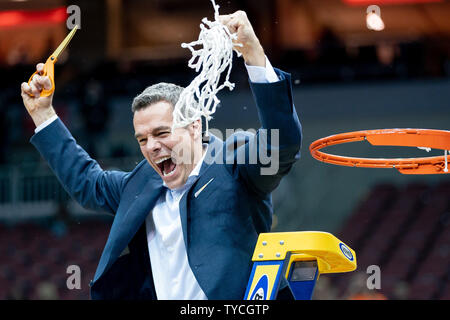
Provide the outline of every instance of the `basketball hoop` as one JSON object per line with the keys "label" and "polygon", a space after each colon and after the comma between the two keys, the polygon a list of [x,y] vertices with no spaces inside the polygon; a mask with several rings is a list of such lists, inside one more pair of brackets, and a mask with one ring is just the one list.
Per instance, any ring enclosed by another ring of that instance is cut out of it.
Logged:
{"label": "basketball hoop", "polygon": [[[394,168],[403,174],[443,174],[448,173],[448,166],[447,151],[450,150],[450,131],[426,129],[379,129],[375,130],[358,131],[333,135],[314,141],[310,146],[311,155],[316,159],[320,161],[332,164],[345,166],[371,168]],[[402,146],[415,147],[429,151],[432,149],[440,149],[444,150],[444,156],[438,156],[415,158],[398,158],[394,159],[376,158],[362,158],[339,156],[325,153],[319,150],[325,147],[335,145],[352,142],[363,141],[365,140],[376,146]]]}

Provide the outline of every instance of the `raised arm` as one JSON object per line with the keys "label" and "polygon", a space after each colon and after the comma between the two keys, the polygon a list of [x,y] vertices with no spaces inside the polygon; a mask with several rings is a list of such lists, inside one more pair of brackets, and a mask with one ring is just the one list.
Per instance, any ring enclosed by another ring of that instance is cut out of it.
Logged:
{"label": "raised arm", "polygon": [[243,45],[235,48],[241,52],[247,66],[262,67],[266,67],[266,80],[258,83],[250,81],[252,91],[257,107],[261,127],[255,135],[238,133],[227,139],[227,163],[234,163],[230,167],[233,174],[238,174],[247,184],[251,189],[263,196],[271,192],[277,187],[283,176],[287,174],[296,160],[300,158],[301,138],[301,126],[293,102],[291,82],[290,75],[277,69],[274,71],[270,66],[266,66],[266,57],[263,49],[244,11],[238,11],[233,14],[221,17],[221,21],[233,32],[237,33],[238,38],[236,42]]}
{"label": "raised arm", "polygon": [[49,165],[67,192],[84,207],[114,214],[118,208],[121,193],[129,175],[128,173],[117,171],[104,171],[95,160],[91,159],[87,153],[80,147],[62,122],[58,119],[52,104],[53,95],[41,98],[40,93],[43,89],[51,89],[51,83],[48,77],[42,76],[43,64],[37,64],[38,75],[34,76],[30,84],[24,82],[21,86],[21,93],[24,104],[39,131],[31,138],[31,142],[38,150]]}

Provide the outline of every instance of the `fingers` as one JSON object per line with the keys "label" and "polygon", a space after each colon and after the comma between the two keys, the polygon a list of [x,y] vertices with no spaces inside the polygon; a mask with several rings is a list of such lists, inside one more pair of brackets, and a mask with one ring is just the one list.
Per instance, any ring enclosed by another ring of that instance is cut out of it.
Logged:
{"label": "fingers", "polygon": [[241,20],[245,19],[246,20],[247,20],[247,16],[245,12],[241,10],[240,10],[231,14],[225,15],[219,15],[219,17],[218,17],[220,22],[225,23],[230,19],[233,18],[237,18]]}
{"label": "fingers", "polygon": [[44,90],[52,90],[52,83],[49,77],[44,75],[44,67],[45,67],[44,63],[40,63],[36,65],[36,72],[29,83],[23,82],[21,85],[22,96],[25,100],[25,98],[35,97],[39,97],[43,89]]}
{"label": "fingers", "polygon": [[50,90],[52,88],[52,84],[50,78],[48,76],[44,76],[42,77],[41,78],[41,84],[42,84],[44,89],[46,90]]}
{"label": "fingers", "polygon": [[35,75],[34,75],[29,85],[31,92],[31,94],[38,97],[43,89],[48,90],[52,89],[52,84],[50,78],[47,76],[42,76],[37,74]]}
{"label": "fingers", "polygon": [[32,95],[36,97],[39,97],[41,92],[43,88],[41,77],[42,79],[42,77],[36,74],[33,78],[29,85],[30,86]]}
{"label": "fingers", "polygon": [[32,92],[31,93],[31,89],[30,85],[27,84],[29,83],[23,82],[22,81],[21,88],[22,93],[31,94]]}
{"label": "fingers", "polygon": [[235,17],[224,17],[221,22],[220,20],[219,20],[223,25],[227,27],[230,33],[232,34],[237,32],[240,25],[239,21],[237,21]]}
{"label": "fingers", "polygon": [[44,63],[40,63],[36,65],[36,70],[39,75],[42,75],[44,71]]}
{"label": "fingers", "polygon": [[241,11],[237,11],[237,12],[227,15],[222,15],[218,17],[219,21],[226,26],[227,26],[231,33],[236,33],[240,26],[244,25],[246,21],[246,16],[245,12]]}
{"label": "fingers", "polygon": [[23,82],[21,85],[21,95],[24,101],[25,102],[29,100],[32,93],[32,89],[31,89],[30,85],[27,84],[29,83]]}
{"label": "fingers", "polygon": [[225,25],[227,25],[230,19],[231,19],[231,15],[219,15],[218,19],[219,21],[220,22]]}
{"label": "fingers", "polygon": [[218,20],[221,23],[228,28],[228,29],[230,33],[234,33],[229,26],[229,23],[232,17],[230,16],[232,15],[219,15]]}
{"label": "fingers", "polygon": [[42,86],[45,90],[49,90],[52,88],[52,84],[50,79],[48,76],[44,76],[43,77],[45,64],[44,63],[40,63],[36,65],[36,70],[39,75],[37,79],[36,80],[40,86]]}

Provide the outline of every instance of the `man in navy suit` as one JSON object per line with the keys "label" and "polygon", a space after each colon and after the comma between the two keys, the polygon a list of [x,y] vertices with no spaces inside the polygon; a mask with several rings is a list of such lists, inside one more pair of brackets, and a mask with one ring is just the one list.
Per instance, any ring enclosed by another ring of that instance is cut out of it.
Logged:
{"label": "man in navy suit", "polygon": [[[240,11],[220,17],[221,22],[238,35],[237,42],[244,45],[238,48],[244,58],[262,127],[254,134],[239,132],[223,141],[212,134],[207,144],[202,142],[202,127],[200,119],[184,127],[172,130],[172,110],[183,88],[172,84],[162,83],[150,86],[134,99],[132,106],[135,136],[145,159],[131,172],[105,171],[80,147],[56,114],[52,106],[52,97],[39,97],[41,90],[51,88],[49,78],[39,75],[35,76],[30,84],[22,83],[22,95],[25,106],[37,127],[31,141],[48,163],[68,193],[82,205],[91,209],[107,211],[115,216],[110,232],[91,286],[91,298],[96,299],[243,299],[252,266],[251,259],[259,232],[270,232],[273,211],[271,194],[299,157],[301,142],[301,126],[294,107],[289,75],[272,67],[245,13]],[[255,160],[251,154],[265,152],[276,165],[277,170],[270,172],[267,161]],[[291,293],[284,280],[280,292]],[[36,71],[41,74],[43,65],[39,64]]]}

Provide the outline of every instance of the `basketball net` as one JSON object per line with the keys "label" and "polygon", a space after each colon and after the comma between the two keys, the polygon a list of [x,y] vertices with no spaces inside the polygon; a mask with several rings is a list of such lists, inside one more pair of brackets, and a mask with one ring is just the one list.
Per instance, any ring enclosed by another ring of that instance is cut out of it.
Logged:
{"label": "basketball net", "polygon": [[[447,152],[449,151],[445,150],[444,150],[445,166],[443,170],[445,171],[443,172],[448,172],[448,165]],[[430,152],[431,150],[431,148],[427,147],[416,147],[419,149],[423,150],[427,152]]]}
{"label": "basketball net", "polygon": [[444,151],[445,163],[444,172],[448,172],[448,162],[447,155],[448,151],[446,150]]}
{"label": "basketball net", "polygon": [[[194,79],[182,92],[179,99],[174,108],[173,115],[173,123],[172,130],[177,128],[184,127],[204,116],[206,125],[205,136],[208,136],[208,121],[212,119],[212,114],[214,114],[220,101],[217,97],[217,93],[221,90],[226,87],[231,91],[235,85],[229,81],[232,66],[233,50],[240,56],[241,54],[234,49],[234,45],[241,45],[232,43],[237,39],[236,33],[231,34],[227,27],[219,21],[219,5],[216,5],[214,0],[211,0],[215,13],[214,15],[215,21],[210,21],[205,17],[200,25],[201,30],[198,40],[190,43],[182,43],[181,47],[190,49],[192,56],[187,65],[199,73]],[[222,72],[226,72],[224,81],[221,85],[220,80]],[[202,46],[198,50],[195,49],[196,46]]]}

